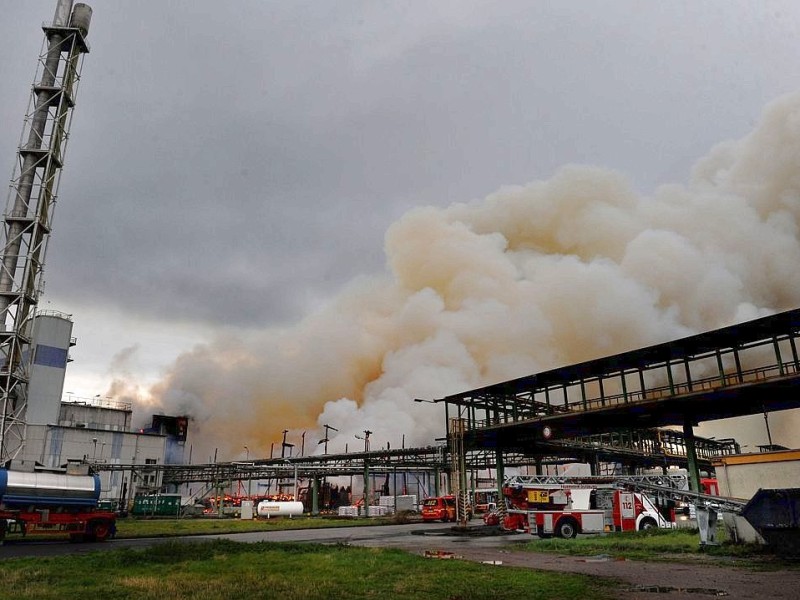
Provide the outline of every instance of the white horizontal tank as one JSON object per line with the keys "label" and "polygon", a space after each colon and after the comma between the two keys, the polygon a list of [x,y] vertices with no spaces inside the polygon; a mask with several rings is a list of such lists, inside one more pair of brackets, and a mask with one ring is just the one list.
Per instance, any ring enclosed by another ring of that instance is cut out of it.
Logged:
{"label": "white horizontal tank", "polygon": [[275,516],[301,516],[303,513],[303,503],[296,501],[269,501],[265,500],[258,503],[257,512],[258,517],[269,518]]}

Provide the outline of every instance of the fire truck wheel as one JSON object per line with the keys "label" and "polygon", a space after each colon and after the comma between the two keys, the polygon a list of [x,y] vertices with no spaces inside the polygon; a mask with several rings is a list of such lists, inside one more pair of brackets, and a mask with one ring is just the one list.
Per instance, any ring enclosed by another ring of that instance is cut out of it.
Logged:
{"label": "fire truck wheel", "polygon": [[639,531],[645,531],[657,528],[657,524],[655,520],[650,517],[646,517],[640,522],[639,527]]}
{"label": "fire truck wheel", "polygon": [[557,524],[555,530],[557,536],[561,538],[567,539],[576,538],[578,531],[578,524],[573,518],[562,518]]}
{"label": "fire truck wheel", "polygon": [[547,539],[552,537],[552,533],[545,533],[544,530],[543,526],[537,526],[536,533],[538,537],[543,539]]}

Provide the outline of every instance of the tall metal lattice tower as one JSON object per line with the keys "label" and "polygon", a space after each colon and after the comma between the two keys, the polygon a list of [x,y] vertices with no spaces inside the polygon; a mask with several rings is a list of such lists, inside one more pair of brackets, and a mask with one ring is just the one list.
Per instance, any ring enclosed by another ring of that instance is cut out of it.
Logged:
{"label": "tall metal lattice tower", "polygon": [[0,467],[8,466],[22,451],[26,434],[27,385],[33,360],[31,338],[33,320],[39,295],[43,284],[42,273],[60,176],[83,58],[90,48],[86,42],[92,11],[89,6],[69,0],[58,0],[53,22],[43,25],[44,39],[11,181],[0,242],[3,252],[0,268],[0,430]]}

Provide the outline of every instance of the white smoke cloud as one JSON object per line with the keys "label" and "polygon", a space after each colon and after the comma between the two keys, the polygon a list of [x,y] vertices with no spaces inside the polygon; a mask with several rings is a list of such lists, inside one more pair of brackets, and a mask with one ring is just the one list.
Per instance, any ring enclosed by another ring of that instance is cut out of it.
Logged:
{"label": "white smoke cloud", "polygon": [[362,447],[355,435],[371,430],[371,447],[427,444],[446,432],[441,408],[412,400],[434,398],[559,366],[689,335],[800,305],[800,237],[800,94],[792,94],[769,105],[755,130],[742,140],[721,144],[697,163],[687,184],[662,186],[650,196],[638,196],[622,174],[595,167],[566,166],[548,180],[504,188],[482,200],[442,208],[426,207],[409,211],[386,234],[387,275],[356,280],[329,305],[291,329],[258,332],[247,338],[219,339],[180,357],[164,380],[151,390],[153,400],[169,413],[192,414],[200,438],[235,455],[244,443],[264,455],[288,428],[294,444],[301,431],[310,431],[305,452],[316,451],[324,423],[340,429],[331,433],[330,452]]}

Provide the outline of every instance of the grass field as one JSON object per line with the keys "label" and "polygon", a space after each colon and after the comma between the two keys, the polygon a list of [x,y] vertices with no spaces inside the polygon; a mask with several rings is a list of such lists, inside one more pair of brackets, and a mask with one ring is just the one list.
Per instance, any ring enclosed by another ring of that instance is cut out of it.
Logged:
{"label": "grass field", "polygon": [[[609,579],[486,565],[454,560],[431,560],[397,550],[291,543],[238,543],[227,540],[187,542],[168,541],[145,550],[114,550],[51,558],[0,560],[0,599],[136,598],[176,600],[186,598],[216,599],[229,597],[326,599],[340,597],[349,599],[394,598],[434,600],[491,599],[531,599],[564,600],[611,597],[620,588]],[[731,556],[754,568],[761,568],[750,559],[766,556],[762,548],[723,542],[718,546],[701,548],[696,530],[654,530],[583,537],[569,540],[532,538],[528,544],[514,546],[522,551],[590,556],[599,554],[637,560],[721,560],[731,565]],[[282,518],[262,521],[245,521],[234,519],[120,519],[119,537],[162,537],[198,534],[367,525],[396,522],[391,519]]]}
{"label": "grass field", "polygon": [[664,529],[654,529],[649,531],[612,533],[600,536],[587,536],[574,539],[535,539],[525,545],[526,551],[556,553],[570,555],[586,555],[603,554],[637,560],[655,560],[688,558],[692,555],[703,555],[707,557],[743,558],[766,557],[770,556],[765,547],[749,544],[735,544],[730,542],[721,528],[717,537],[718,545],[700,546],[697,530],[683,529],[674,530]]}
{"label": "grass field", "polygon": [[324,546],[309,544],[263,543],[247,544],[219,540],[212,542],[184,543],[169,542],[144,550],[119,550],[55,558],[11,559],[0,562],[0,599],[128,599],[301,598],[305,600],[343,598],[350,600],[402,598],[406,600],[515,599],[577,600],[610,598],[614,588],[607,580],[577,575],[492,566],[453,560],[430,560],[397,550],[371,549],[346,546]]}
{"label": "grass field", "polygon": [[[266,531],[371,526],[387,524],[399,524],[407,521],[402,518],[371,518],[303,517],[291,518],[282,517],[269,519],[245,520],[230,518],[217,519],[213,518],[182,519],[166,518],[126,518],[117,520],[117,539],[190,536],[212,534],[240,533]],[[66,534],[38,534],[29,536],[28,539],[51,540],[66,539]],[[6,539],[11,540],[24,539],[21,533],[6,533]]]}
{"label": "grass field", "polygon": [[[582,536],[576,539],[540,539],[533,537],[522,548],[531,552],[558,553],[568,555],[588,555],[605,554],[637,560],[673,560],[682,556],[687,559],[693,555],[726,558],[746,557],[751,558],[768,556],[764,547],[729,543],[723,529],[718,534],[719,546],[699,546],[699,536],[696,530],[673,530],[659,529],[646,532],[631,532],[615,533],[598,536]],[[196,519],[142,518],[126,518],[117,520],[117,539],[191,536],[268,531],[385,525],[409,522],[407,518],[360,518],[306,517],[282,518],[252,520],[203,518]],[[36,539],[62,539],[63,535],[36,536]],[[7,539],[21,539],[20,534],[9,534]],[[476,521],[471,527],[480,528]]]}

